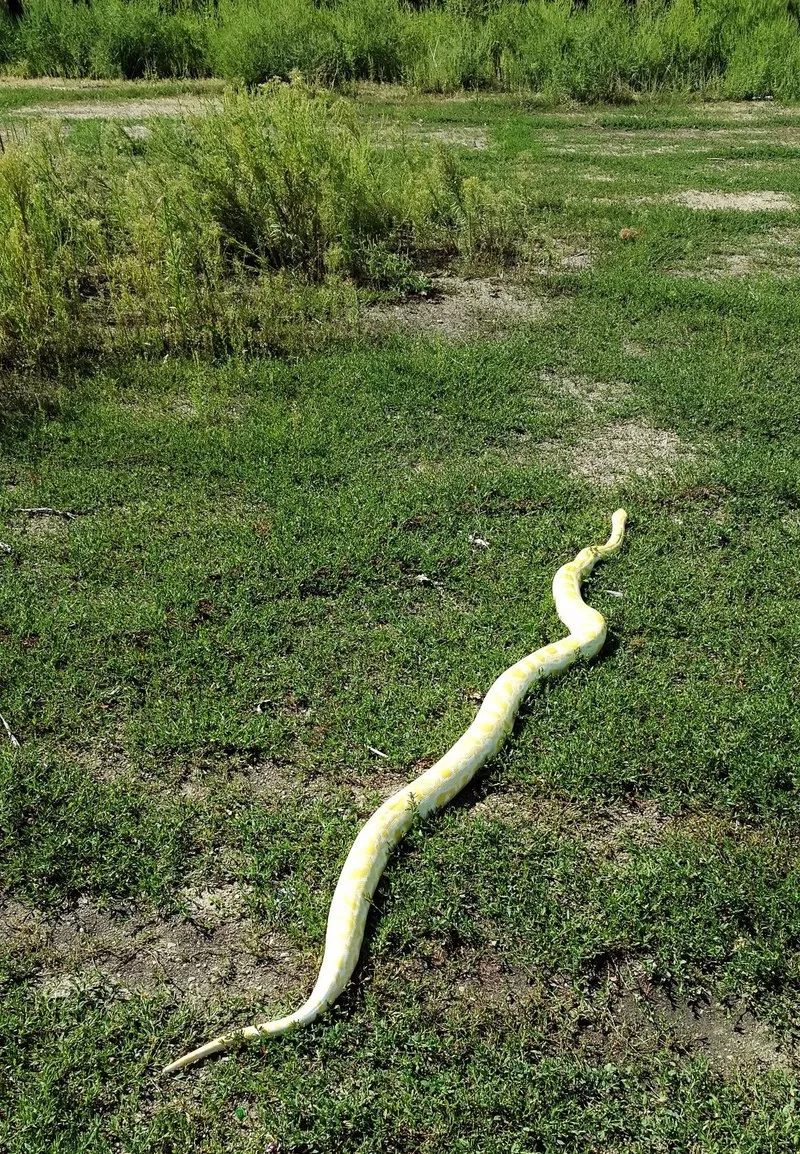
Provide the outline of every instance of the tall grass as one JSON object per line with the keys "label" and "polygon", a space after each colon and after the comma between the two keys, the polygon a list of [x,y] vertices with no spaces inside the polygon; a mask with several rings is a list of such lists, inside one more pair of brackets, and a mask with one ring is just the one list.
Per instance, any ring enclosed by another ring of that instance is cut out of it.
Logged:
{"label": "tall grass", "polygon": [[91,3],[74,3],[70,0],[31,0],[18,27],[8,33],[14,38],[9,52],[31,76],[49,75],[75,77],[138,78],[146,76],[197,76],[205,74],[209,67],[209,38],[215,25],[207,10],[181,4],[168,6],[157,0],[95,0]]}
{"label": "tall grass", "polygon": [[59,362],[123,351],[161,355],[172,350],[214,352],[305,349],[316,331],[326,337],[353,326],[359,286],[403,286],[417,282],[414,261],[444,253],[507,252],[519,239],[518,221],[505,198],[473,178],[464,179],[451,155],[444,149],[433,155],[412,147],[387,149],[357,124],[351,104],[325,91],[314,91],[297,77],[289,85],[274,80],[257,94],[232,93],[217,114],[158,125],[140,157],[122,131],[109,124],[97,155],[76,152],[54,131],[0,155],[0,362],[31,365]]}
{"label": "tall grass", "polygon": [[309,78],[326,83],[363,79],[404,82],[432,92],[483,87],[535,89],[558,99],[625,100],[638,91],[701,91],[720,96],[800,99],[800,30],[796,0],[590,0],[585,7],[568,0],[455,0],[410,6],[403,0],[96,0],[80,5],[69,0],[29,0],[26,17],[18,27],[0,19],[0,61],[34,75],[123,77],[216,75],[253,85],[300,70]]}

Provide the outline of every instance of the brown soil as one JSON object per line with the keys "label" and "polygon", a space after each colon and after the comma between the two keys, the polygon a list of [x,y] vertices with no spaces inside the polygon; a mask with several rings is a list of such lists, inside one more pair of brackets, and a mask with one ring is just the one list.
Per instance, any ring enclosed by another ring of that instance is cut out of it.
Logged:
{"label": "brown soil", "polygon": [[151,135],[151,131],[146,125],[136,124],[131,125],[125,125],[122,130],[130,139],[135,141],[148,139]]}
{"label": "brown soil", "polygon": [[628,420],[594,428],[587,432],[577,443],[570,445],[558,442],[544,442],[537,447],[546,453],[556,465],[563,462],[570,476],[584,478],[599,486],[609,486],[620,483],[633,477],[674,477],[676,469],[695,460],[696,453],[671,430],[659,429],[644,420]]}
{"label": "brown soil", "polygon": [[624,338],[622,344],[622,350],[626,356],[645,357],[647,354],[647,349],[639,342]]}
{"label": "brown soil", "polygon": [[10,76],[1,76],[0,81],[0,89],[30,89],[59,91],[100,90],[108,87],[112,82],[106,80],[90,79],[73,79],[53,77],[34,78]]}
{"label": "brown soil", "polygon": [[605,406],[617,404],[629,395],[630,387],[627,382],[621,381],[608,382],[598,381],[586,376],[565,377],[554,375],[543,375],[542,380],[546,383],[552,383],[560,391],[579,401],[582,407],[590,413],[594,413]]}
{"label": "brown soil", "polygon": [[214,793],[223,790],[265,800],[278,802],[300,797],[322,796],[325,792],[324,781],[307,781],[299,768],[266,760],[253,765],[215,766],[209,767],[201,765],[195,766],[186,771],[178,785],[181,795],[192,800],[203,801]]}
{"label": "brown soil", "polygon": [[492,1016],[502,1021],[525,1017],[534,1024],[534,1033],[541,1034],[548,1053],[579,1055],[593,1063],[630,1061],[634,1057],[644,1058],[669,1049],[680,1059],[703,1058],[724,1078],[765,1069],[796,1070],[799,1056],[794,1049],[783,1047],[770,1029],[744,1008],[712,1002],[689,1003],[652,984],[641,963],[615,962],[608,965],[597,988],[580,990],[569,977],[521,967],[504,956],[502,942],[489,942],[479,950],[465,948],[450,954],[443,944],[433,941],[408,958],[383,968],[374,978],[374,995],[388,1000],[398,982],[413,983],[432,1014]]}
{"label": "brown soil", "polygon": [[583,271],[591,268],[593,263],[591,253],[586,249],[581,249],[562,254],[556,259],[555,266],[558,270],[569,271]]}
{"label": "brown soil", "polygon": [[593,243],[585,238],[550,238],[544,243],[537,242],[526,258],[526,272],[537,275],[550,275],[554,273],[583,271],[593,267]]}
{"label": "brown soil", "polygon": [[595,815],[585,837],[587,848],[603,857],[625,858],[627,845],[631,843],[638,846],[654,845],[660,842],[668,831],[675,828],[678,823],[675,819],[663,813],[657,802],[650,799],[638,798],[630,802],[620,802],[610,806]]}
{"label": "brown soil", "polygon": [[80,102],[26,106],[13,111],[13,116],[26,119],[41,118],[75,120],[106,119],[122,119],[137,120],[155,117],[174,117],[203,115],[221,108],[219,100],[189,94],[181,96],[169,96],[124,100]]}
{"label": "brown soil", "polygon": [[472,339],[477,336],[502,335],[515,325],[538,319],[543,315],[545,306],[541,300],[524,295],[523,291],[509,285],[501,278],[465,278],[454,276],[442,276],[436,280],[431,295],[415,297],[401,302],[374,306],[368,310],[364,320],[368,331],[377,332],[394,330],[413,334],[438,336],[446,340],[457,341]]}
{"label": "brown soil", "polygon": [[488,149],[489,145],[489,136],[484,128],[468,126],[424,130],[420,128],[413,134],[421,140],[439,143],[481,151]]}
{"label": "brown soil", "polygon": [[687,1057],[703,1056],[712,1068],[722,1075],[730,1075],[743,1070],[759,1068],[791,1069],[796,1057],[783,1050],[771,1030],[744,1008],[700,1001],[693,1003],[672,996],[663,989],[653,985],[635,966],[626,964],[608,976],[609,1015],[604,1025],[606,1047],[612,1037],[616,1046],[623,1042],[649,1052],[665,1046]]}
{"label": "brown soil", "polygon": [[650,131],[639,129],[617,130],[586,124],[581,135],[565,141],[561,131],[544,131],[539,139],[545,144],[548,155],[596,154],[614,157],[664,155],[679,153],[700,155],[725,146],[741,147],[775,144],[793,146],[800,142],[800,127],[790,125],[766,126],[751,125],[716,128],[678,128]]}
{"label": "brown soil", "polygon": [[704,262],[669,270],[671,275],[682,276],[696,276],[713,279],[718,279],[722,277],[765,274],[781,277],[800,275],[800,229],[771,229],[759,234],[759,239],[748,244],[746,251],[735,251],[724,246],[708,255]]}
{"label": "brown soil", "polygon": [[[27,77],[8,75],[1,75],[0,80],[0,89],[28,89],[61,91],[104,90],[111,89],[118,91],[121,86],[133,93],[139,86],[145,86],[152,90],[155,82],[148,80],[143,81],[129,80],[125,81],[101,79],[50,77]],[[223,82],[217,79],[206,79],[189,81],[193,96],[199,91],[219,91],[223,86]],[[173,85],[175,81],[162,81],[161,84]]]}
{"label": "brown soil", "polygon": [[180,999],[257,994],[270,1003],[289,1005],[313,975],[292,946],[274,934],[264,935],[243,914],[244,892],[232,885],[213,890],[187,889],[181,894],[187,915],[160,919],[151,914],[101,908],[85,898],[61,914],[50,918],[10,900],[0,906],[0,937],[11,950],[38,953],[41,960],[40,987],[47,997],[67,997],[84,988],[110,987],[119,997],[165,991]]}
{"label": "brown soil", "polygon": [[745,193],[706,192],[693,190],[686,190],[669,198],[675,202],[696,210],[731,210],[751,212],[764,211],[782,211],[793,210],[797,207],[794,199],[785,194],[768,191],[756,191]]}
{"label": "brown soil", "polygon": [[37,514],[31,515],[19,513],[15,514],[17,531],[22,538],[34,538],[60,536],[67,536],[71,520],[56,514]]}
{"label": "brown soil", "polygon": [[624,856],[630,843],[637,845],[657,844],[671,831],[690,824],[689,819],[673,817],[664,813],[655,801],[642,797],[605,806],[595,806],[573,802],[560,797],[547,794],[529,796],[516,789],[499,787],[469,807],[470,814],[475,817],[498,820],[517,826],[536,827],[557,839],[582,842],[590,852],[604,859]]}

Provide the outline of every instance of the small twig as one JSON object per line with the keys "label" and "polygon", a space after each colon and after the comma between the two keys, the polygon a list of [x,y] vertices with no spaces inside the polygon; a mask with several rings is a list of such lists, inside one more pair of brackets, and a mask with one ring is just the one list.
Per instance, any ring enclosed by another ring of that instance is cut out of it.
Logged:
{"label": "small twig", "polygon": [[0,713],[0,720],[5,730],[12,748],[19,749],[21,744],[14,734],[5,718]]}
{"label": "small twig", "polygon": [[375,755],[385,759],[389,759],[389,755],[372,746],[368,746],[368,750]]}
{"label": "small twig", "polygon": [[66,510],[60,510],[49,507],[34,507],[26,508],[18,507],[12,511],[23,514],[30,516],[47,515],[62,517],[67,520],[71,520],[76,518],[77,514]]}
{"label": "small twig", "polygon": [[10,555],[12,552],[12,546],[4,542],[0,542],[0,553]]}

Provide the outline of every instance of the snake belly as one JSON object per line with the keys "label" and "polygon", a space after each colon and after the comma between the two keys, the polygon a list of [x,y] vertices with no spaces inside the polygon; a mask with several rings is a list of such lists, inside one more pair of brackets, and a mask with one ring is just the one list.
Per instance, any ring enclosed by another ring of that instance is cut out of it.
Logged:
{"label": "snake belly", "polygon": [[212,1040],[166,1066],[163,1073],[174,1073],[241,1040],[280,1035],[295,1027],[312,1022],[334,1002],[348,982],[357,964],[371,900],[392,850],[410,828],[417,814],[424,816],[447,804],[473,777],[479,768],[495,755],[510,732],[522,700],[537,681],[565,670],[580,657],[588,659],[600,652],[606,636],[605,617],[582,601],[581,583],[600,559],[616,553],[622,545],[627,515],[621,508],[613,514],[611,535],[605,544],[587,547],[555,574],[552,590],[557,614],[570,633],[565,638],[536,650],[507,669],[493,682],[472,724],[440,760],[382,804],[361,829],[347,857],[332,898],[327,926],[324,954],[317,982],[306,1003],[288,1016],[237,1030]]}

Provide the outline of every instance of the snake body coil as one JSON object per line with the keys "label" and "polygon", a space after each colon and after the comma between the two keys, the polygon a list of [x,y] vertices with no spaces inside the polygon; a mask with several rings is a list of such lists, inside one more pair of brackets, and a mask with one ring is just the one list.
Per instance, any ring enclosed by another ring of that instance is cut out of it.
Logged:
{"label": "snake body coil", "polygon": [[607,635],[605,617],[584,603],[580,590],[581,582],[599,560],[618,551],[622,542],[627,513],[618,509],[612,516],[612,533],[606,544],[585,548],[569,563],[559,569],[553,581],[553,595],[558,616],[570,631],[568,636],[523,658],[500,675],[490,688],[471,726],[439,761],[381,805],[361,829],[347,857],[331,902],[323,960],[317,981],[309,998],[295,1013],[266,1023],[247,1027],[211,1041],[164,1067],[169,1074],[226,1048],[237,1040],[279,1035],[299,1025],[310,1023],[333,1003],[347,983],[357,963],[370,903],[392,849],[409,829],[417,812],[423,817],[448,803],[472,778],[478,769],[496,754],[511,729],[521,702],[535,682],[568,668],[579,656],[589,659],[599,652]]}

